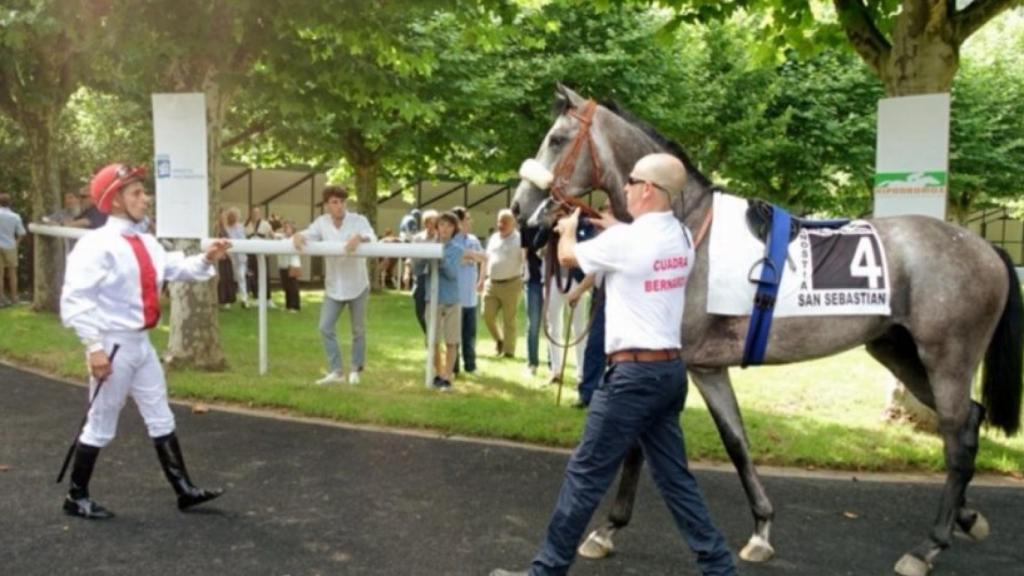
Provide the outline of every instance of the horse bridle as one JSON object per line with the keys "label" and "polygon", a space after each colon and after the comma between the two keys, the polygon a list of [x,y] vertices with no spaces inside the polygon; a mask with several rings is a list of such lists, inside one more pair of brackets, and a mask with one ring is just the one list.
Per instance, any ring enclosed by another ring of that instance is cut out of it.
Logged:
{"label": "horse bridle", "polygon": [[595,101],[591,99],[586,101],[581,110],[574,107],[570,108],[567,114],[579,121],[580,127],[568,151],[555,166],[553,172],[554,179],[550,188],[550,194],[555,201],[569,212],[574,208],[579,208],[582,214],[595,218],[600,218],[600,214],[579,198],[566,193],[567,186],[576,168],[576,163],[585,142],[589,145],[592,168],[592,186],[599,189],[602,185],[601,181],[602,171],[600,161],[598,157],[591,132],[591,128],[597,105]]}

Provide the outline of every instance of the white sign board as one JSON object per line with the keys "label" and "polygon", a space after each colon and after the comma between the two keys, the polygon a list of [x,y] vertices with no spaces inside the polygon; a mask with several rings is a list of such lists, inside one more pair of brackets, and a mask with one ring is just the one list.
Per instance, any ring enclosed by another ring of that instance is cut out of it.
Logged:
{"label": "white sign board", "polygon": [[948,93],[884,99],[879,101],[876,166],[874,189],[874,217],[920,214],[945,220],[948,185],[948,162],[950,119],[950,97]]}
{"label": "white sign board", "polygon": [[152,94],[155,157],[153,174],[156,185],[156,210],[157,236],[163,238],[182,238],[203,239],[209,236],[209,187],[207,169],[207,132],[205,98],[203,93]]}

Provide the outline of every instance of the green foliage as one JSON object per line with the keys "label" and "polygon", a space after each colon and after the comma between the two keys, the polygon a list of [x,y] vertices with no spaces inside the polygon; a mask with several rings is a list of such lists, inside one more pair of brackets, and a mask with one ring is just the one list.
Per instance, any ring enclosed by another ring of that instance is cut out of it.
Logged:
{"label": "green foliage", "polygon": [[60,154],[65,187],[70,188],[83,183],[101,166],[117,161],[133,164],[149,164],[153,157],[153,143],[152,122],[149,109],[132,100],[126,100],[116,95],[104,94],[83,87],[73,95],[61,118],[60,133]]}

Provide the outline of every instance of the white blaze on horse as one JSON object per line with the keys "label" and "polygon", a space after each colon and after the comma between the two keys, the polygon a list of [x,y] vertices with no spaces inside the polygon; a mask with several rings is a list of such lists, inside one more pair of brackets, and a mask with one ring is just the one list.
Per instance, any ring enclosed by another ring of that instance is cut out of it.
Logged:
{"label": "white blaze on horse", "polygon": [[[982,421],[1011,435],[1019,429],[1022,387],[1022,308],[1020,283],[1008,254],[965,229],[932,218],[909,216],[870,220],[884,246],[891,292],[891,315],[775,318],[767,347],[765,364],[782,364],[829,356],[864,344],[871,355],[893,373],[922,402],[936,411],[944,447],[947,476],[937,519],[925,539],[898,560],[894,570],[903,576],[921,576],[930,572],[934,559],[951,544],[954,527],[979,540],[989,534],[986,518],[966,506],[965,491],[973,476]],[[683,196],[674,207],[675,215],[700,238],[712,220],[713,192],[720,191],[698,170],[682,150],[630,115],[585,99],[561,85],[556,94],[557,117],[534,159],[554,176],[539,186],[525,178],[520,182],[512,206],[522,222],[530,218],[548,227],[564,209],[592,190],[606,191],[616,218],[629,221],[622,190],[630,169],[639,158],[654,151],[676,154],[687,167],[689,179]],[[772,558],[771,527],[775,513],[751,458],[739,407],[729,379],[728,367],[741,365],[750,317],[708,314],[708,242],[697,247],[697,258],[687,286],[682,348],[689,373],[705,400],[726,449],[739,474],[754,517],[754,530],[740,557],[757,563]],[[584,556],[599,557],[611,552],[613,534],[629,522],[643,458],[638,449],[625,460],[619,490],[607,524],[595,531],[579,549]],[[971,400],[972,377],[983,363],[982,404]]]}

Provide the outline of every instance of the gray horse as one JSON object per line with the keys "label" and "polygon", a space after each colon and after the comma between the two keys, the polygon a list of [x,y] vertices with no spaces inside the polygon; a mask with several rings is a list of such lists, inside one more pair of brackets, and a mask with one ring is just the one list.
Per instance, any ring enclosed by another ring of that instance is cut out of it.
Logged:
{"label": "gray horse", "polygon": [[[950,543],[955,526],[977,541],[988,535],[988,523],[980,513],[965,506],[965,491],[973,475],[982,421],[1013,435],[1019,428],[1022,386],[1022,308],[1020,284],[1008,255],[967,230],[932,218],[910,216],[872,220],[887,252],[892,294],[891,316],[846,316],[826,318],[775,318],[768,345],[765,363],[782,364],[829,356],[864,344],[871,355],[900,379],[917,398],[936,411],[943,443],[947,475],[937,519],[925,540],[902,556],[894,570],[904,576],[922,576],[930,572],[934,560]],[[535,158],[556,176],[551,195],[525,179],[519,184],[512,207],[524,225],[530,217],[548,227],[559,212],[554,205],[573,202],[591,190],[605,190],[616,218],[629,221],[622,190],[630,169],[641,156],[663,150],[681,157],[690,174],[683,197],[674,206],[675,214],[695,235],[708,219],[715,188],[679,147],[639,121],[611,106],[595,105],[561,85],[556,92],[556,117]],[[749,318],[708,315],[707,308],[708,249],[706,243],[698,246],[696,262],[687,286],[682,349],[689,373],[705,400],[726,449],[739,474],[754,517],[754,532],[740,554],[746,561],[764,562],[774,555],[770,537],[774,510],[755,468],[736,398],[730,382],[728,367],[740,365]],[[579,549],[584,556],[599,557],[611,551],[613,534],[629,521],[643,459],[638,448],[625,460],[619,491],[607,524],[595,531]],[[982,405],[971,400],[972,377],[984,360]]]}

